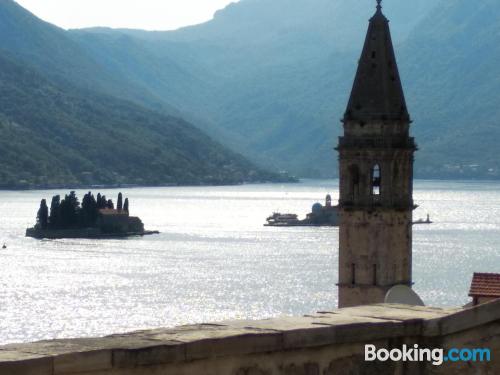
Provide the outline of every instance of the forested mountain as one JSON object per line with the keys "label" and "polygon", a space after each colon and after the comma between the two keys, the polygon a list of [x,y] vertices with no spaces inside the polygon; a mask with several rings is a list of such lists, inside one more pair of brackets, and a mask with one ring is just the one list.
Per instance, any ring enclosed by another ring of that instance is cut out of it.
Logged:
{"label": "forested mountain", "polygon": [[[201,125],[254,158],[303,175],[332,175],[336,173],[336,157],[332,149],[341,130],[339,119],[343,114],[366,30],[367,21],[375,9],[364,1],[320,0],[243,0],[217,13],[213,20],[204,24],[171,32],[95,29],[72,31],[74,40],[106,52],[105,58],[122,67],[125,61],[117,51],[128,50],[127,61],[146,56],[149,62],[173,61],[201,81],[191,79],[179,89],[166,78],[168,68],[149,82],[144,76],[143,64],[140,69],[130,68],[127,73],[134,76],[141,71],[144,83],[166,100],[182,110],[203,119]],[[417,177],[500,177],[500,158],[496,154],[496,135],[500,127],[497,114],[500,107],[500,95],[495,94],[500,67],[496,62],[500,60],[500,4],[498,0],[471,2],[464,0],[418,0],[414,1],[384,0],[384,12],[390,19],[400,67],[410,110],[415,122],[413,128],[421,149],[417,156]],[[93,49],[92,55],[102,63],[107,61]],[[141,47],[139,51],[128,47],[132,42]]]}
{"label": "forested mountain", "polygon": [[[217,13],[212,22],[171,32],[148,32],[129,30],[92,29],[71,31],[74,39],[84,45],[94,58],[105,65],[123,69],[126,76],[144,82],[158,95],[181,110],[203,120],[200,125],[263,164],[290,170],[303,176],[330,176],[336,173],[336,157],[332,149],[341,126],[338,120],[342,115],[355,69],[355,62],[363,41],[368,18],[372,15],[375,7],[359,1],[351,2],[336,0],[244,0]],[[435,1],[418,0],[408,4],[391,1],[399,41],[405,39],[417,22],[431,9]],[[168,77],[170,71],[162,61],[174,61],[200,80],[183,80],[179,91],[177,81]],[[135,64],[142,59],[161,68],[148,78],[147,72],[153,72],[146,64]],[[123,51],[130,51],[124,57]]]}
{"label": "forested mountain", "polygon": [[500,139],[500,15],[500,0],[483,0],[479,2],[470,2],[463,0],[443,1],[419,26],[400,49],[402,69],[415,122],[414,130],[417,136],[421,149],[417,158],[420,174],[432,177],[500,177],[500,156],[498,152]]}
{"label": "forested mountain", "polygon": [[[20,6],[12,0],[0,0],[0,54],[10,56],[21,63],[26,64],[35,69],[42,75],[53,81],[63,84],[73,84],[82,88],[136,101],[154,108],[160,109],[164,108],[171,113],[176,113],[175,109],[150,93],[148,87],[137,85],[111,66],[99,63],[85,47],[74,41],[70,34],[66,31],[41,20]],[[129,52],[123,51],[124,56]]]}
{"label": "forested mountain", "polygon": [[[60,31],[22,12],[17,16],[29,20],[25,27],[33,23],[33,40],[29,41],[29,33],[16,34],[8,26],[16,27],[11,18],[6,27],[4,5],[18,10],[11,2],[2,0],[0,8],[1,42],[3,48],[10,43],[10,49],[2,48],[0,57],[0,187],[5,188],[126,184],[149,185],[180,184],[230,184],[248,182],[283,180],[279,176],[256,167],[241,156],[227,149],[184,120],[145,108],[126,100],[118,99],[83,85],[77,86],[86,79],[91,80],[93,71],[97,77],[102,71],[98,63],[86,65],[81,59],[86,56],[71,40],[59,39],[54,42],[52,31],[59,35]],[[30,42],[34,46],[23,48],[23,41]],[[81,73],[81,80],[73,79]]]}
{"label": "forested mountain", "polygon": [[[375,2],[335,0],[242,0],[218,12],[211,22],[170,32],[148,32],[137,30],[113,30],[102,28],[65,31],[41,22],[9,0],[0,0],[0,50],[8,51],[18,62],[29,63],[39,72],[62,87],[68,84],[80,89],[117,97],[166,114],[182,115],[227,145],[267,167],[285,169],[301,176],[334,176],[337,171],[334,147],[341,130],[340,120],[344,112],[369,18],[374,12]],[[420,146],[416,167],[418,177],[465,177],[500,178],[500,158],[496,141],[500,135],[498,82],[500,71],[500,0],[473,2],[465,0],[383,0],[384,12],[390,20],[410,113],[415,121],[412,130]]]}

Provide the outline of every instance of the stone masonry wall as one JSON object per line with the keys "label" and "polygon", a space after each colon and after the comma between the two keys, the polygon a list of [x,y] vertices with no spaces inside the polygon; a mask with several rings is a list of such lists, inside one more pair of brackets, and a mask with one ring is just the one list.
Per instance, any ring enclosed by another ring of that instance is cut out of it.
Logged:
{"label": "stone masonry wall", "polygon": [[[375,305],[335,310],[297,318],[287,317],[258,321],[236,321],[180,327],[172,329],[159,329],[92,339],[59,340],[0,347],[0,375],[191,375],[195,374],[212,375],[336,375],[407,374],[411,375],[472,374],[500,374],[500,300],[470,309],[444,309],[395,305]],[[439,367],[424,363],[364,362],[364,344],[374,344],[379,348],[400,348],[403,344],[412,345],[417,343],[421,347],[479,347],[492,349],[491,362],[477,363],[445,364]]]}

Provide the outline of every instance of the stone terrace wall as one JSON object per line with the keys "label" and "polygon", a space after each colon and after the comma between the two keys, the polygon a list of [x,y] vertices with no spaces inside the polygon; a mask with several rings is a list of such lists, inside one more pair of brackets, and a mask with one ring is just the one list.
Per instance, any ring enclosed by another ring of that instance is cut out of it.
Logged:
{"label": "stone terrace wall", "polygon": [[[449,374],[500,374],[500,300],[466,310],[394,305],[375,305],[324,312],[298,318],[287,317],[260,321],[236,321],[180,327],[173,329],[160,329],[93,339],[58,340],[0,347],[0,375],[194,375],[294,375]],[[492,349],[492,361],[485,363],[446,364],[439,367],[427,364],[380,362],[364,362],[364,346],[371,343],[380,348],[399,348],[404,344],[412,345],[417,343],[422,347],[485,347]]]}

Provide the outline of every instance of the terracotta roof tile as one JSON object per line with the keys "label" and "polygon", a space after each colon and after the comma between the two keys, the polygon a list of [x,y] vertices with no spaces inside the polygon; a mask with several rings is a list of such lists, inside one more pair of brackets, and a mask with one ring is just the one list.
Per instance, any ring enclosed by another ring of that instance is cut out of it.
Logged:
{"label": "terracotta roof tile", "polygon": [[473,279],[471,284],[471,288],[469,294],[470,297],[500,297],[500,274],[484,273],[474,273]]}

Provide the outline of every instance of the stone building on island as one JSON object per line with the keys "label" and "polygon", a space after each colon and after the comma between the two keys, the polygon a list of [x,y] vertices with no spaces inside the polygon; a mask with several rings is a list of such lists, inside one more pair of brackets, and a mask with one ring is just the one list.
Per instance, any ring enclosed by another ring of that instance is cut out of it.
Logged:
{"label": "stone building on island", "polygon": [[370,20],[365,42],[348,105],[343,120],[344,135],[340,137],[337,149],[339,153],[340,198],[339,275],[339,307],[345,307],[384,302],[384,298],[389,289],[396,285],[412,286],[412,219],[414,207],[413,194],[413,172],[414,152],[418,149],[409,132],[411,122],[406,103],[390,34],[389,22],[382,12],[381,0],[377,0],[377,11]]}
{"label": "stone building on island", "polygon": [[97,220],[97,227],[100,228],[103,233],[140,233],[144,232],[144,225],[139,217],[133,217],[129,215],[129,211],[114,209],[100,209],[99,212],[99,216]]}

